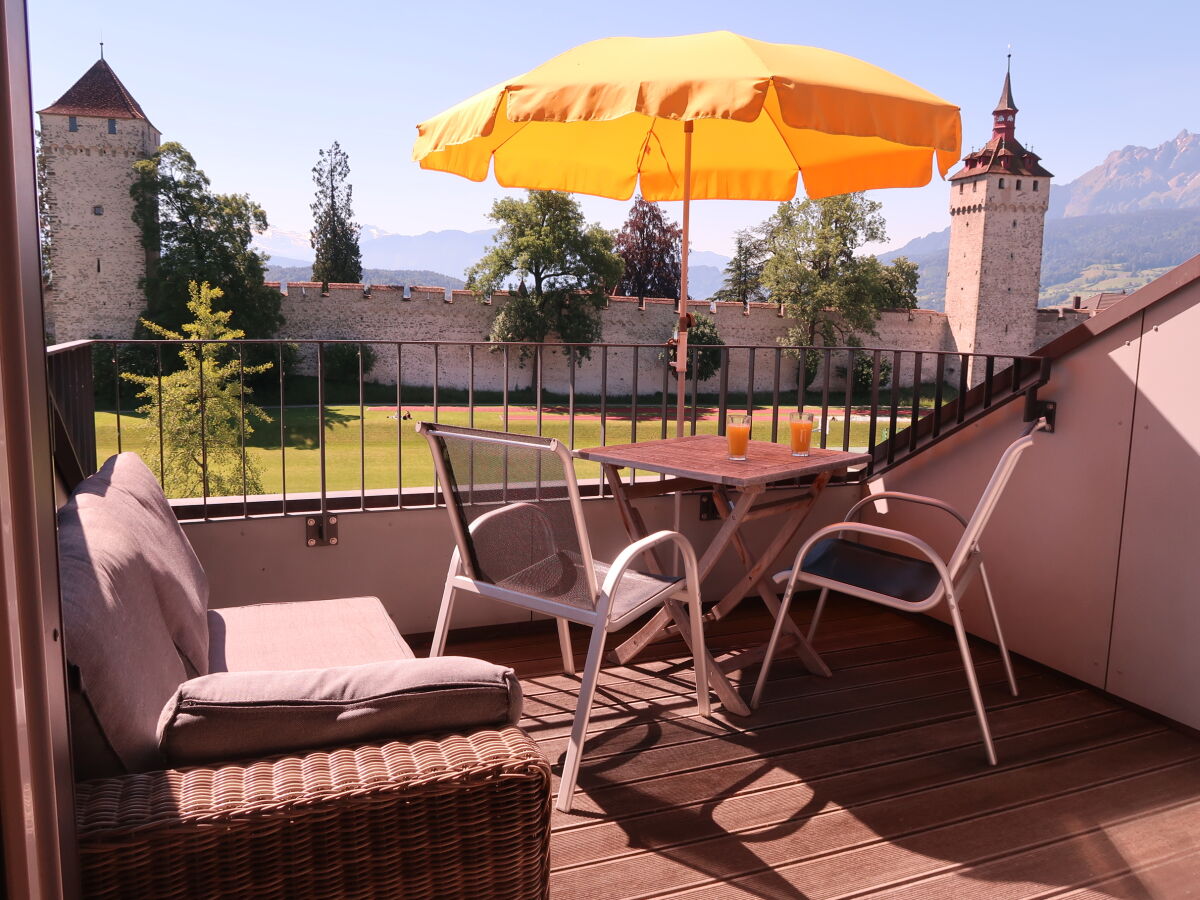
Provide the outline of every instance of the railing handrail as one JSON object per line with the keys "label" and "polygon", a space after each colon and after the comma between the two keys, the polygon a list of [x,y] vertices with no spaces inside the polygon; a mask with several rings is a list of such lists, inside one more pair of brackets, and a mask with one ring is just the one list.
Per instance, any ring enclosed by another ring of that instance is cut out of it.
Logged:
{"label": "railing handrail", "polygon": [[[395,407],[393,490],[376,475],[368,488],[366,408],[368,404],[363,358],[358,357],[356,405],[359,409],[357,494],[363,511],[382,507],[380,489],[395,498],[394,508],[404,508],[436,488],[405,477],[404,464],[414,451],[404,446],[402,409],[429,404],[433,421],[467,402],[467,426],[475,427],[476,412],[500,413],[502,430],[511,430],[512,411],[528,407],[538,435],[547,433],[575,448],[580,414],[599,415],[599,444],[672,437],[673,381],[662,343],[452,340],[256,339],[93,338],[51,346],[46,350],[60,416],[63,452],[75,446],[77,465],[64,458],[64,472],[97,465],[93,365],[100,365],[107,393],[100,402],[114,401],[116,449],[125,449],[131,405],[142,404],[156,369],[159,383],[158,472],[167,481],[163,446],[162,383],[177,367],[167,348],[214,345],[239,349],[232,360],[245,366],[245,347],[274,347],[282,364],[287,344],[309,349],[299,355],[303,366],[315,364],[317,421],[299,426],[318,430],[305,446],[319,450],[319,490],[297,494],[291,450],[299,450],[284,422],[298,414],[297,389],[311,402],[312,383],[291,381],[299,372],[282,369],[258,390],[277,391],[278,411],[278,458],[270,464],[280,513],[311,512],[313,495],[323,515],[336,494],[341,512],[349,502],[340,486],[351,466],[327,465],[329,410],[344,403],[328,403],[328,350],[339,344],[380,350],[371,390],[395,393],[369,402]],[[844,479],[859,482],[888,470],[1047,381],[1047,362],[1035,356],[841,345],[760,344],[689,345],[688,433],[697,434],[702,419],[722,435],[727,412],[760,411],[772,442],[787,432],[785,408],[801,405],[820,410],[819,446],[847,450],[865,445],[872,464]],[[247,458],[271,451],[253,450],[246,439],[246,405],[231,415],[240,436],[242,515],[260,514],[272,504],[268,495],[247,492]],[[211,492],[203,408],[200,412],[201,516],[228,515],[231,501]],[[697,376],[700,354],[709,349],[719,352],[718,372],[702,383]],[[147,351],[132,358],[127,370],[152,376],[137,388],[116,375],[126,370],[126,349]],[[532,380],[517,368],[530,354],[538,361]],[[900,386],[911,380],[911,397],[905,400]],[[344,388],[348,398],[354,379],[347,373]],[[201,397],[206,361],[200,363]],[[420,380],[413,384],[414,359]],[[230,474],[212,484],[230,483]]]}
{"label": "railing handrail", "polygon": [[[169,345],[176,346],[213,344],[228,345],[269,345],[292,344],[306,346],[335,344],[397,346],[428,346],[496,347],[600,348],[617,349],[650,348],[665,350],[672,346],[664,342],[594,342],[455,340],[403,340],[348,338],[310,339],[277,338],[261,339],[244,338],[232,339],[139,339],[93,338],[47,346],[46,355],[53,355],[90,344],[109,345],[116,344],[139,346]],[[1036,360],[1042,359],[1034,354],[984,353],[966,353],[955,350],[919,350],[890,347],[874,347],[865,345],[735,344],[692,344],[688,348],[768,351],[773,350],[811,350],[836,352],[849,351],[868,353],[887,352],[919,353],[931,356],[966,357]]]}

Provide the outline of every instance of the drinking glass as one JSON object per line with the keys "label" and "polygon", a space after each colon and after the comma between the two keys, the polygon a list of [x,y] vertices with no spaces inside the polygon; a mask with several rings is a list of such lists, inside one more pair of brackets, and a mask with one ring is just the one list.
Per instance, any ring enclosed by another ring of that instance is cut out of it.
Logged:
{"label": "drinking glass", "polygon": [[730,460],[744,461],[747,457],[747,452],[751,429],[751,416],[746,414],[730,414],[727,418],[727,435]]}
{"label": "drinking glass", "polygon": [[795,457],[806,457],[810,455],[811,438],[814,425],[812,412],[796,411],[789,414],[790,439],[791,455]]}

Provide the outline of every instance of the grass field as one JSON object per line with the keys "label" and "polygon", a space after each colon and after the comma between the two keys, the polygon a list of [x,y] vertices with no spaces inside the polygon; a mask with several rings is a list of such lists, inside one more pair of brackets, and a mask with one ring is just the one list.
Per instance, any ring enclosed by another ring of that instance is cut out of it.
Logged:
{"label": "grass field", "polygon": [[[362,417],[357,404],[326,407],[326,440],[327,490],[357,491],[364,486],[359,471],[365,472],[365,489],[395,490],[399,471],[404,487],[421,487],[433,484],[433,463],[425,440],[415,432],[415,422],[433,418],[431,408],[404,407],[413,419],[397,421],[394,407],[366,407]],[[318,410],[314,407],[287,407],[283,411],[283,450],[281,446],[279,407],[265,407],[274,422],[258,429],[247,441],[247,459],[258,467],[266,493],[280,493],[286,466],[286,491],[292,493],[319,490]],[[630,419],[608,416],[603,437],[598,412],[582,409],[575,418],[573,447],[631,443],[633,438]],[[120,416],[120,449],[137,451],[155,472],[158,465],[158,434],[155,424],[125,412]],[[96,416],[97,456],[102,461],[118,450],[117,417],[113,412],[97,412]],[[510,407],[509,431],[537,434],[536,411],[531,407]],[[571,442],[570,423],[564,412],[544,412],[543,434]],[[499,406],[475,406],[473,426],[501,431],[503,411]],[[636,440],[650,440],[664,436],[662,419],[638,417]],[[465,407],[440,408],[438,421],[461,426],[472,423]],[[770,440],[770,409],[758,408],[754,439]],[[868,423],[852,421],[849,439],[853,448],[867,446]],[[844,423],[840,415],[829,427],[828,446],[841,448]],[[717,434],[717,418],[714,412],[698,421],[697,433]],[[599,466],[580,461],[576,469],[580,478],[599,478]],[[674,420],[667,422],[667,435],[674,434]],[[786,438],[786,422],[781,422],[780,439]]]}

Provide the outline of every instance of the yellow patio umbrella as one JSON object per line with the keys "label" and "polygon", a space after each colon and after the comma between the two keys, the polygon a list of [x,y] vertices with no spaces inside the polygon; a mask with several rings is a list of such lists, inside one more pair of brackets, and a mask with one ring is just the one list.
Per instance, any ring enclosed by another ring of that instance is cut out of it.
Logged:
{"label": "yellow patio umbrella", "polygon": [[721,31],[664,38],[619,37],[594,41],[565,52],[525,74],[493,86],[420,124],[412,156],[424,169],[451,172],[482,183],[491,168],[501,186],[564,191],[628,200],[637,187],[648,201],[683,200],[683,248],[679,305],[677,434],[682,435],[687,349],[687,271],[691,199],[749,199],[783,201],[794,197],[801,177],[808,197],[816,198],[876,188],[921,186],[930,182],[932,162],[943,177],[960,156],[960,109],[904,79],[861,60],[819,48],[764,42]]}

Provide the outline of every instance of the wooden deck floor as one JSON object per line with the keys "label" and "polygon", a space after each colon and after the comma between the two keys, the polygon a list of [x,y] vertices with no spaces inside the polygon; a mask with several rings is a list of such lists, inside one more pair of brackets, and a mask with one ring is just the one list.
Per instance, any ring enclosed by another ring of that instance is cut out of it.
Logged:
{"label": "wooden deck floor", "polygon": [[[846,600],[833,604],[815,644],[834,672],[830,680],[806,674],[788,659],[777,664],[761,708],[750,717],[696,717],[690,667],[678,645],[663,644],[632,667],[607,669],[602,678],[572,814],[555,814],[552,853],[553,898],[848,898],[1200,897],[1200,741],[1046,669],[1017,659],[1020,697],[1009,695],[996,652],[987,643],[974,646],[1000,765],[987,767],[951,633],[939,624]],[[526,689],[526,728],[556,765],[562,762],[578,681],[560,675],[553,632],[535,629],[486,640],[452,640],[448,652],[478,654],[516,667]],[[711,627],[709,646],[735,648],[763,641],[765,618],[749,612]]]}

